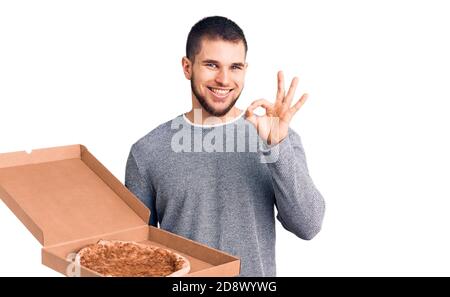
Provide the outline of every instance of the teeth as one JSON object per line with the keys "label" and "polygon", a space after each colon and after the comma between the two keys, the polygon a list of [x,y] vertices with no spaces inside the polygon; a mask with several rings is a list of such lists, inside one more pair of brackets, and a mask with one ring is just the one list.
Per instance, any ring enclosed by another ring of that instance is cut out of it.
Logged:
{"label": "teeth", "polygon": [[210,88],[212,91],[218,95],[223,96],[230,92],[230,89],[226,90],[220,89]]}

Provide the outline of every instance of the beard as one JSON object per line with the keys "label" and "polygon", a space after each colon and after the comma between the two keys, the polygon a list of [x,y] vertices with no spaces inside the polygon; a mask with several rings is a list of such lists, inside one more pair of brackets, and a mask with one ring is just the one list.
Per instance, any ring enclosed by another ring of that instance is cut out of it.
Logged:
{"label": "beard", "polygon": [[242,92],[242,89],[241,91],[231,103],[225,108],[220,110],[214,109],[211,105],[210,106],[206,100],[205,96],[201,96],[195,86],[195,79],[194,75],[192,75],[191,82],[191,89],[194,95],[195,96],[202,107],[206,111],[213,116],[217,117],[221,117],[227,114],[233,107],[239,98]]}

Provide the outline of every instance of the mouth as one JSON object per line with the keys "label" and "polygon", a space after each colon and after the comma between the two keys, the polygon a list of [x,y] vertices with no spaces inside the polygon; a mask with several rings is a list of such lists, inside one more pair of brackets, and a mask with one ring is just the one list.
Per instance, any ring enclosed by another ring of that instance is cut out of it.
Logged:
{"label": "mouth", "polygon": [[233,89],[217,88],[211,87],[207,87],[213,96],[213,100],[216,101],[222,102],[226,99]]}

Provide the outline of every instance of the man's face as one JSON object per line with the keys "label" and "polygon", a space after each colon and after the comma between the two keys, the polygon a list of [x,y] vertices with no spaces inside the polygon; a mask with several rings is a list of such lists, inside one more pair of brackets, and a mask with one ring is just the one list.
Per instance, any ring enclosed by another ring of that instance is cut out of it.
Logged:
{"label": "man's face", "polygon": [[242,41],[236,42],[225,41],[220,39],[214,40],[203,38],[201,45],[201,51],[195,56],[195,60],[192,66],[192,72],[190,78],[192,91],[195,97],[203,108],[210,114],[218,117],[223,116],[228,113],[237,101],[243,89],[246,69],[245,56],[245,47]]}

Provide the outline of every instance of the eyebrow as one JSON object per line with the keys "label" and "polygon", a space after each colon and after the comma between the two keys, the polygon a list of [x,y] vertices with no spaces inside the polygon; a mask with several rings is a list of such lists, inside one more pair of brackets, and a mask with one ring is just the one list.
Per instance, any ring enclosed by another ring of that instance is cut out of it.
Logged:
{"label": "eyebrow", "polygon": [[[218,64],[222,64],[219,61],[210,59],[207,59],[202,61],[203,64],[209,63]],[[239,62],[232,63],[232,66],[237,66],[244,67],[245,65],[245,64],[240,62]]]}

